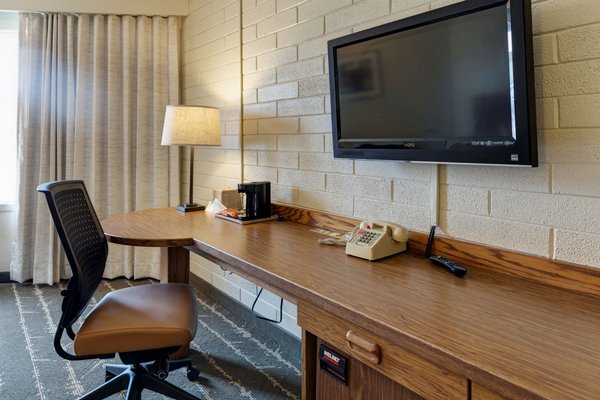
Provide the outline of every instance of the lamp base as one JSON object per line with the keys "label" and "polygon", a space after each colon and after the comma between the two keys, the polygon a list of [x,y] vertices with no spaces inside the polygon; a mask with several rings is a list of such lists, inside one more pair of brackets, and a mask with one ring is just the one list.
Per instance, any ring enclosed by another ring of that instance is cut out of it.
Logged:
{"label": "lamp base", "polygon": [[186,204],[181,204],[177,206],[177,211],[183,212],[200,211],[205,210],[205,206],[194,203],[190,204],[191,203],[184,203]]}

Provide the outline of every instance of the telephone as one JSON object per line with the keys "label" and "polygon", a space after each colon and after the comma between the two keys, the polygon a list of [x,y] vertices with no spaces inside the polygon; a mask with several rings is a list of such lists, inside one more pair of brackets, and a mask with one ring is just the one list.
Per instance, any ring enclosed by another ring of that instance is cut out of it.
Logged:
{"label": "telephone", "polygon": [[389,222],[381,221],[376,221],[372,222],[364,221],[352,231],[346,245],[346,254],[370,260],[375,260],[395,254],[406,250],[406,242],[408,239],[408,231],[404,227]]}

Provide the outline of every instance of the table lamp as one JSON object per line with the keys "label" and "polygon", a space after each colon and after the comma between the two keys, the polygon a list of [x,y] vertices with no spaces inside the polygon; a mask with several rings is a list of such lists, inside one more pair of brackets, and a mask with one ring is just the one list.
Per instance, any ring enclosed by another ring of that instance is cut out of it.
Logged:
{"label": "table lamp", "polygon": [[180,105],[167,105],[166,110],[161,145],[186,145],[190,147],[190,166],[189,199],[187,203],[178,205],[176,210],[184,212],[204,210],[205,206],[200,205],[193,202],[194,146],[200,145],[207,146],[216,146],[221,145],[220,122],[220,114],[217,108],[202,106]]}

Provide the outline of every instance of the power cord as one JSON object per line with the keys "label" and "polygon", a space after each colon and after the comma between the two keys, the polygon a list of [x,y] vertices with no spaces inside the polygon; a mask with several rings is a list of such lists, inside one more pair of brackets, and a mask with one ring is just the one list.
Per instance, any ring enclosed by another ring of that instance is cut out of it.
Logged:
{"label": "power cord", "polygon": [[251,308],[251,312],[258,318],[264,320],[278,324],[282,322],[283,310],[283,298],[280,298],[279,312],[279,316],[278,320],[272,319],[261,315],[254,311],[257,302],[263,291],[263,287],[262,289],[261,287],[253,303]]}
{"label": "power cord", "polygon": [[334,245],[343,246],[347,243],[345,239],[338,239],[334,238],[330,237],[332,238],[318,239],[318,243],[324,245]]}
{"label": "power cord", "polygon": [[356,234],[360,228],[360,226],[356,226],[352,231],[347,233],[344,235],[343,239],[338,239],[333,237],[329,237],[324,239],[318,239],[318,244],[326,245],[330,245],[345,246],[348,241],[349,243]]}

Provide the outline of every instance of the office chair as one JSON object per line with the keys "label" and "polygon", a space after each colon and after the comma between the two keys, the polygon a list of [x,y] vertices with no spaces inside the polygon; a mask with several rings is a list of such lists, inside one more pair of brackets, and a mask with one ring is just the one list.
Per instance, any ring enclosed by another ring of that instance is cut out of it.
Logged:
{"label": "office chair", "polygon": [[[165,380],[169,372],[187,366],[187,379],[196,380],[199,374],[189,360],[168,361],[168,356],[191,341],[195,336],[197,325],[197,310],[195,292],[188,284],[166,283],[135,286],[107,293],[84,319],[79,329],[75,332],[74,325],[81,316],[101,281],[108,253],[107,241],[82,181],[60,181],[40,184],[36,190],[44,193],[57,231],[72,271],[72,277],[63,291],[62,314],[54,339],[55,350],[62,357],[69,360],[100,359],[111,358],[118,354],[124,365],[107,364],[106,369],[105,383],[82,397],[79,400],[98,400],[127,389],[126,400],[139,400],[143,389],[147,389],[175,399],[187,400],[199,399]],[[60,344],[64,331],[73,342],[73,355]]]}

